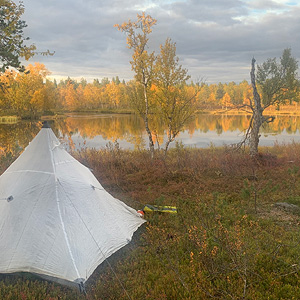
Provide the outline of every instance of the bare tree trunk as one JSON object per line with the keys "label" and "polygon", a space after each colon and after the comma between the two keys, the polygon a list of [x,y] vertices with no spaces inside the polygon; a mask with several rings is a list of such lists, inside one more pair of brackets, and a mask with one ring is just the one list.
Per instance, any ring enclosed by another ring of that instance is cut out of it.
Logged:
{"label": "bare tree trunk", "polygon": [[145,109],[144,122],[146,131],[148,135],[149,143],[149,147],[152,158],[154,155],[154,145],[152,135],[152,133],[149,127],[149,121],[148,117],[149,113],[149,106],[147,93],[146,89],[146,85],[144,85],[144,93],[145,105]]}
{"label": "bare tree trunk", "polygon": [[257,156],[258,154],[258,147],[260,135],[259,136],[259,131],[262,124],[260,111],[257,111],[254,107],[253,115],[253,119],[251,127],[250,137],[250,141],[249,146],[250,144],[250,155],[253,156]]}
{"label": "bare tree trunk", "polygon": [[170,143],[174,140],[172,139],[171,130],[171,125],[169,125],[168,140],[166,141],[165,150],[165,154],[166,156]]}
{"label": "bare tree trunk", "polygon": [[252,108],[253,113],[253,117],[251,126],[250,139],[250,155],[252,156],[256,156],[258,155],[259,133],[260,128],[263,122],[263,116],[262,114],[264,109],[262,108],[261,103],[261,99],[259,94],[257,90],[255,76],[255,60],[253,57],[252,62],[252,66],[250,74],[251,78],[251,83],[253,91],[254,102],[254,106]]}

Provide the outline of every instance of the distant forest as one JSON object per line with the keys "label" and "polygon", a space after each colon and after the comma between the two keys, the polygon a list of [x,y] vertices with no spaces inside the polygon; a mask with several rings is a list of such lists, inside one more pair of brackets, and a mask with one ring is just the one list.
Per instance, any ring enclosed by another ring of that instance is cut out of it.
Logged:
{"label": "distant forest", "polygon": [[[134,80],[126,82],[117,76],[111,80],[104,78],[100,81],[96,79],[90,84],[83,78],[79,81],[68,78],[59,82],[47,80],[47,77],[50,73],[43,64],[36,63],[33,65],[29,65],[24,73],[17,72],[9,70],[1,74],[0,79],[1,86],[0,93],[0,105],[2,114],[15,114],[21,117],[36,117],[46,114],[52,114],[65,111],[74,112],[102,111],[107,110],[127,111],[131,110],[131,104],[132,92],[136,83]],[[200,87],[194,105],[200,111],[202,110],[231,109],[239,105],[247,104],[252,96],[252,89],[250,84],[245,80],[238,84],[234,82],[213,84],[200,83]],[[196,86],[192,81],[185,87],[191,90],[196,90]],[[155,86],[151,86],[152,101],[155,101]]]}

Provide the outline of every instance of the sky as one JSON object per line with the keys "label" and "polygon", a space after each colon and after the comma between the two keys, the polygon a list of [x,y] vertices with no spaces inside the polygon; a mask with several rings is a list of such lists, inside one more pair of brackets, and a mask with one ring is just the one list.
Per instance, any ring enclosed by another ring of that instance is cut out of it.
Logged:
{"label": "sky", "polygon": [[258,64],[264,62],[267,58],[280,57],[284,48],[291,48],[293,56],[300,62],[300,0],[139,0],[23,0],[25,11],[23,18],[28,25],[24,32],[26,36],[30,37],[29,43],[34,43],[39,51],[55,51],[55,56],[36,56],[24,64],[33,63],[37,61],[43,63],[52,74],[48,78],[58,80],[70,77],[77,80],[84,78],[89,82],[96,78],[100,80],[105,77],[111,79],[117,76],[121,79],[127,81],[133,79],[133,73],[129,62],[133,51],[127,48],[125,34],[117,30],[114,26],[129,20],[136,21],[136,14],[144,12],[158,21],[149,37],[149,51],[155,51],[156,55],[160,51],[159,47],[169,37],[176,45],[176,53],[182,66],[187,69],[193,81],[201,80],[209,84],[222,82],[227,83],[233,81],[238,83],[244,80],[250,81],[250,74],[251,61],[254,56]]}

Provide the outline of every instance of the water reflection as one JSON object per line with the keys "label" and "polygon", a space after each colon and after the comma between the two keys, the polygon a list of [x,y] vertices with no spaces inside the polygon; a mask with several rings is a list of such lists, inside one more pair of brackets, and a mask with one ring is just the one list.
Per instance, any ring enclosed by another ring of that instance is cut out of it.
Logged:
{"label": "water reflection", "polygon": [[[56,135],[60,138],[67,148],[78,149],[86,147],[91,148],[98,148],[105,147],[108,142],[113,142],[118,141],[121,147],[131,149],[147,147],[148,143],[142,120],[137,115],[100,115],[72,116],[62,119],[51,121],[51,126]],[[197,115],[197,117],[186,126],[179,135],[177,140],[187,146],[200,147],[208,147],[212,144],[219,146],[225,144],[230,144],[239,142],[243,137],[246,128],[248,127],[250,116],[234,115]],[[26,147],[42,126],[42,122],[33,122],[23,121],[15,124],[0,124],[0,152],[8,152],[15,153]],[[273,123],[266,124],[261,131],[262,135],[260,145],[266,145],[270,146],[277,142],[284,142],[288,143],[292,141],[300,142],[300,136],[299,132],[300,122],[300,117],[296,116],[278,116]],[[165,137],[165,133],[160,121],[152,119],[152,128],[156,128],[155,135],[155,142],[163,146]]]}

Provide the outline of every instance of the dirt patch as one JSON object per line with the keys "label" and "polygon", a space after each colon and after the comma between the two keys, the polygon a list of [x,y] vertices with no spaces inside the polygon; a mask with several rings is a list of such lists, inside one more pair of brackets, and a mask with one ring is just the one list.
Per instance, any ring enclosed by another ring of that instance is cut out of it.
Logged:
{"label": "dirt patch", "polygon": [[300,225],[300,219],[299,212],[300,214],[300,209],[297,205],[289,204],[284,202],[282,203],[277,203],[273,204],[267,209],[263,210],[259,212],[259,217],[266,219],[270,219],[278,222],[282,222],[287,224],[290,225]]}

